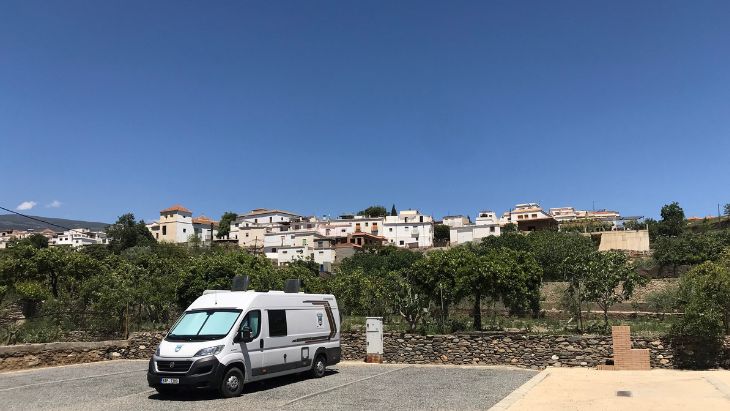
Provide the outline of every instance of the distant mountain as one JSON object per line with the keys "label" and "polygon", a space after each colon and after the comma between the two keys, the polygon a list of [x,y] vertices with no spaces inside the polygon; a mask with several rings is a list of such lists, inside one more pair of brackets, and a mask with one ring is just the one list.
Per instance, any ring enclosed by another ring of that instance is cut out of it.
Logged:
{"label": "distant mountain", "polygon": [[[21,216],[13,214],[0,214],[0,230],[28,230],[41,231],[46,228],[60,232],[65,231],[63,228],[48,224]],[[93,231],[102,231],[110,224],[99,222],[93,222],[78,220],[74,220],[36,216],[30,216],[32,217],[65,227],[74,229],[79,228],[87,228]]]}

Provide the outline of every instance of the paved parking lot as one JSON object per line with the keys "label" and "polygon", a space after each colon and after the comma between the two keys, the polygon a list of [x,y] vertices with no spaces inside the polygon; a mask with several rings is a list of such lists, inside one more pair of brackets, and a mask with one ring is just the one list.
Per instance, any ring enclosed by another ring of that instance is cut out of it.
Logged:
{"label": "paved parking lot", "polygon": [[223,399],[208,393],[185,394],[172,399],[160,396],[146,385],[146,361],[118,361],[31,370],[0,374],[0,409],[129,410],[168,410],[183,409],[221,410],[262,409],[470,409],[488,409],[536,374],[536,371],[506,368],[458,366],[373,365],[360,363],[342,363],[330,368],[327,376],[321,379],[309,379],[298,376],[285,377],[247,385],[242,396],[234,399]]}

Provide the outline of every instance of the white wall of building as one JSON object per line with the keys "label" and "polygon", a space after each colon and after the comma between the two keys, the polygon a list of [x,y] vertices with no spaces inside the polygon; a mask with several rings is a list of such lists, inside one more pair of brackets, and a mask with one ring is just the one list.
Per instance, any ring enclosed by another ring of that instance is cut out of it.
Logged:
{"label": "white wall of building", "polygon": [[383,228],[381,236],[385,237],[388,243],[399,247],[414,248],[424,248],[433,246],[433,220],[431,216],[426,216],[421,214],[415,210],[405,210],[400,212],[398,216],[387,216],[383,224]]}

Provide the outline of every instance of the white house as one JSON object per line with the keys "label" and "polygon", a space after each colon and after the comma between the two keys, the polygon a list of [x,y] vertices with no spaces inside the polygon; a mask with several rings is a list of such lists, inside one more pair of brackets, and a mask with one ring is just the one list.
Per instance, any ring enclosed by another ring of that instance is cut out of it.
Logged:
{"label": "white house", "polygon": [[204,242],[210,242],[211,238],[211,230],[214,237],[217,233],[217,222],[204,216],[193,218],[192,211],[181,205],[177,204],[160,211],[160,219],[147,225],[147,227],[156,239],[161,242],[180,243],[187,243],[191,235],[196,235]]}
{"label": "white house", "polygon": [[303,216],[283,210],[259,208],[239,216],[236,220],[236,223],[240,226],[246,223],[253,224],[272,224],[287,223],[297,219],[301,219]]}
{"label": "white house", "polygon": [[80,228],[62,232],[49,241],[49,245],[61,246],[64,245],[70,245],[74,247],[78,247],[95,244],[108,244],[108,240],[105,232],[95,232],[84,228]]}
{"label": "white house", "polygon": [[386,216],[384,222],[381,236],[385,237],[388,243],[399,247],[412,248],[424,248],[433,246],[433,217],[420,214],[417,210],[403,210],[396,216]]}
{"label": "white house", "polygon": [[458,215],[452,216],[444,216],[442,220],[442,224],[451,227],[462,227],[470,224],[471,222],[468,216]]}
{"label": "white house", "polygon": [[512,209],[503,213],[503,214],[500,220],[500,225],[503,226],[510,223],[517,224],[524,221],[550,219],[553,217],[545,212],[538,203],[524,203],[522,204],[518,204]]}
{"label": "white house", "polygon": [[556,208],[549,208],[549,214],[552,215],[555,220],[559,222],[570,221],[577,219],[577,213],[574,207],[560,207]]}
{"label": "white house", "polygon": [[475,224],[471,224],[462,226],[450,227],[450,244],[453,245],[463,244],[468,242],[477,241],[489,236],[499,236],[501,233],[500,224],[497,219],[496,214],[492,211],[480,211],[477,217]]}

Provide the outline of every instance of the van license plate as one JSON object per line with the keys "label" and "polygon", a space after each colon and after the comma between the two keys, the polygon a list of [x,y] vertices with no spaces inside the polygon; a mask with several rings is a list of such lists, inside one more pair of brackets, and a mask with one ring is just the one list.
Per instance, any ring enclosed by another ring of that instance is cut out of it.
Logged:
{"label": "van license plate", "polygon": [[179,378],[161,378],[161,383],[164,384],[179,384]]}

